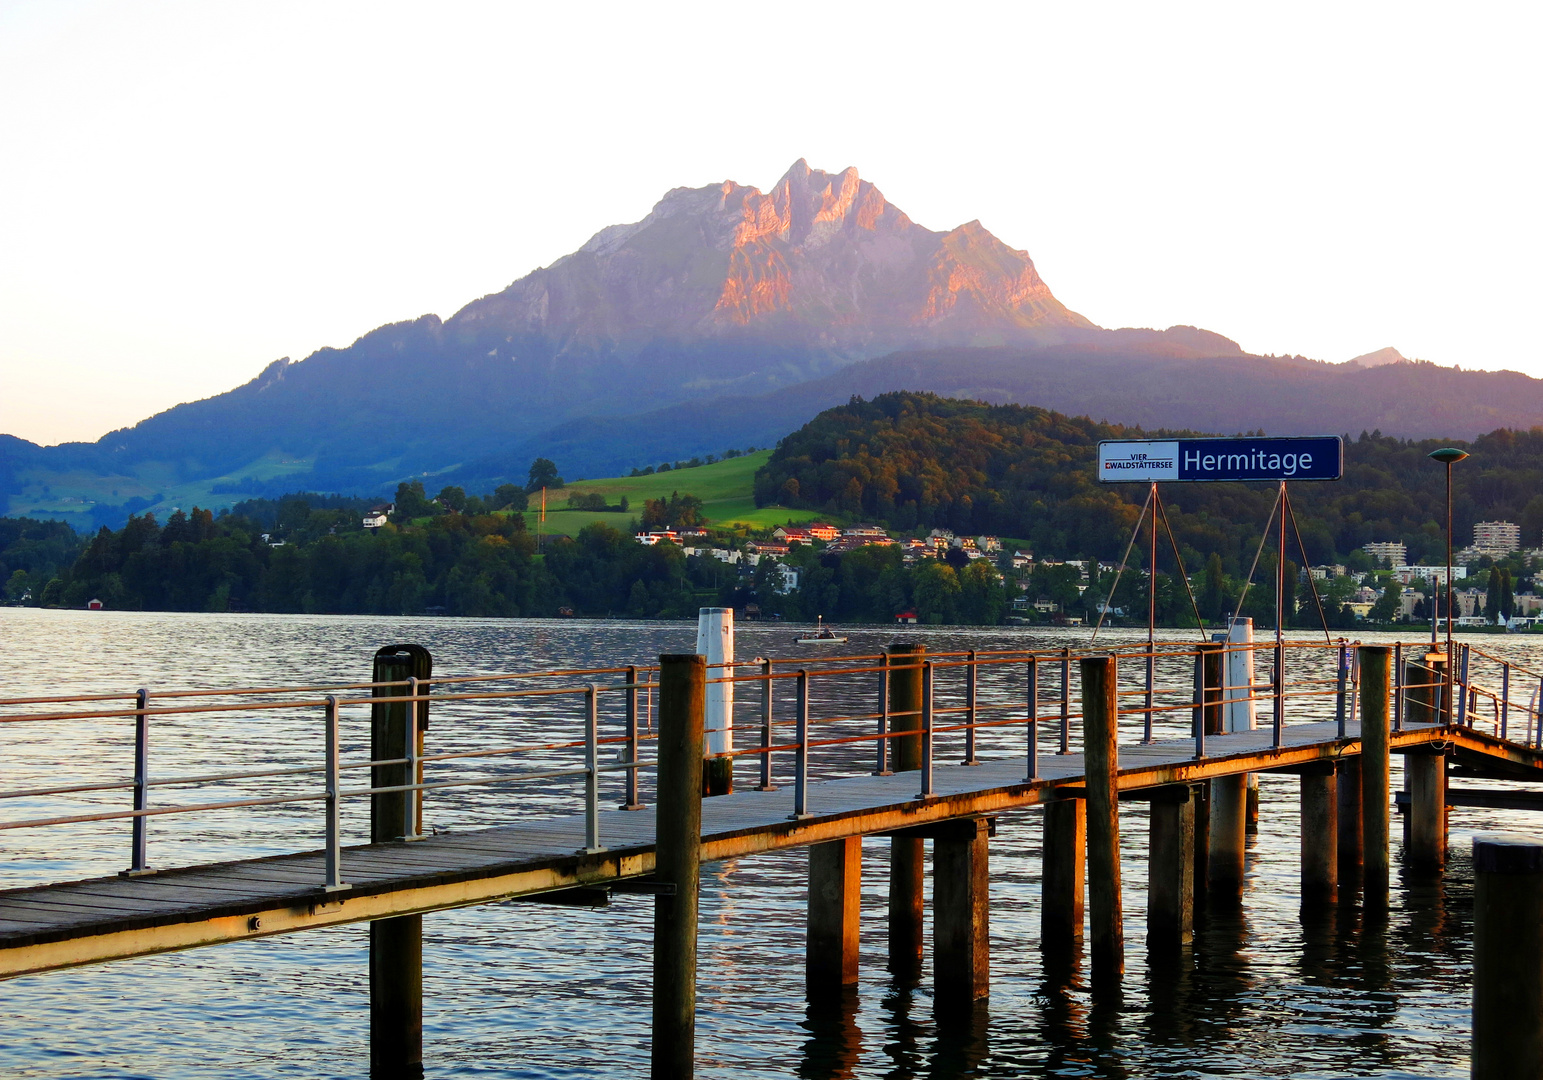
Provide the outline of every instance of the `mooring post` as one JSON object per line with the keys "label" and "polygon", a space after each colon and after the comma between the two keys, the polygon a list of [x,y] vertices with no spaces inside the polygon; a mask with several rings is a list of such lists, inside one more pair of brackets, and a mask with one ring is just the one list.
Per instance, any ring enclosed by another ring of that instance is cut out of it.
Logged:
{"label": "mooring post", "polygon": [[812,845],[809,849],[809,884],[806,950],[806,989],[811,998],[838,997],[843,988],[857,983],[859,976],[858,962],[861,858],[861,837],[847,838]]}
{"label": "mooring post", "polygon": [[1388,646],[1358,646],[1358,655],[1361,672],[1360,690],[1361,778],[1363,853],[1363,891],[1365,905],[1381,907],[1387,904],[1390,873],[1389,812],[1390,792],[1390,676],[1391,650]]}
{"label": "mooring post", "polygon": [[1217,898],[1225,900],[1240,898],[1243,888],[1245,868],[1247,802],[1247,774],[1239,774],[1213,778],[1210,783],[1209,846],[1207,858],[1207,890]]}
{"label": "mooring post", "polygon": [[1083,937],[1085,906],[1086,801],[1081,798],[1060,798],[1045,804],[1042,844],[1042,866],[1041,937],[1042,947],[1053,952],[1071,952]]}
{"label": "mooring post", "polygon": [[706,657],[693,654],[667,654],[660,657],[657,756],[656,881],[673,891],[655,897],[651,1074],[654,1080],[689,1080],[694,1074],[694,1036],[701,822],[703,790]]}
{"label": "mooring post", "polygon": [[1471,1077],[1475,1080],[1511,1080],[1543,1076],[1543,925],[1543,838],[1512,834],[1481,834],[1473,839],[1474,893],[1472,1032]]}
{"label": "mooring post", "polygon": [[1117,660],[1112,655],[1080,658],[1087,800],[1087,848],[1092,966],[1095,979],[1118,979],[1123,973],[1123,922],[1121,909],[1117,769]]}
{"label": "mooring post", "polygon": [[[924,935],[924,897],[925,841],[917,836],[893,836],[891,842],[888,918],[889,971],[900,979],[916,978],[921,971]],[[892,736],[892,767],[895,772],[920,770],[922,762],[921,726],[922,720],[924,644],[909,642],[891,644],[886,661],[889,671],[889,713],[892,732],[914,732],[918,733]]]}
{"label": "mooring post", "polygon": [[734,758],[726,755],[733,751],[734,683],[717,681],[735,676],[735,637],[733,608],[699,608],[697,653],[705,658],[708,665],[708,678],[713,681],[705,689],[706,699],[704,719],[705,744],[704,753],[708,754],[704,767],[704,793],[709,796],[729,794],[733,792]]}
{"label": "mooring post", "polygon": [[1151,952],[1174,953],[1193,941],[1194,901],[1195,801],[1191,787],[1185,783],[1161,787],[1151,802],[1150,823],[1148,911],[1148,945]]}
{"label": "mooring post", "polygon": [[1338,897],[1338,807],[1336,766],[1331,760],[1302,766],[1300,777],[1300,852],[1302,905],[1309,908],[1333,903]]}
{"label": "mooring post", "polygon": [[1420,872],[1433,872],[1445,866],[1448,842],[1446,800],[1447,759],[1444,751],[1422,747],[1410,750],[1403,758],[1409,800],[1405,812],[1407,842],[1406,851],[1410,867]]}
{"label": "mooring post", "polygon": [[[416,1080],[424,1075],[422,1037],[422,914],[371,921],[369,929],[370,1025],[371,1080]],[[379,788],[421,783],[421,758],[424,733],[428,726],[428,703],[390,700],[427,694],[433,663],[428,651],[415,644],[383,647],[374,656],[372,682],[405,684],[372,687],[371,761],[399,760],[399,764],[371,766],[371,786]],[[382,844],[422,830],[421,791],[402,791],[371,795],[371,841]],[[418,744],[409,751],[409,738]]]}
{"label": "mooring post", "polygon": [[973,818],[948,823],[934,839],[934,1007],[945,1013],[967,1013],[974,1002],[989,996],[989,941],[988,852],[989,822],[983,818]]}

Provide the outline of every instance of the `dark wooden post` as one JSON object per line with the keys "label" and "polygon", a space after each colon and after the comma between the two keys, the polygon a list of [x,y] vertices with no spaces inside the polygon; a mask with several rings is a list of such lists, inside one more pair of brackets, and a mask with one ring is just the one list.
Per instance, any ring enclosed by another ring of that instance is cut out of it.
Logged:
{"label": "dark wooden post", "polygon": [[1336,763],[1337,844],[1339,895],[1341,900],[1352,902],[1358,898],[1364,851],[1362,823],[1361,774],[1359,761],[1354,758],[1343,758]]}
{"label": "dark wooden post", "polygon": [[1193,941],[1194,901],[1195,800],[1190,785],[1167,785],[1157,792],[1151,803],[1149,860],[1150,866],[1148,900],[1148,937],[1149,951],[1174,952]]}
{"label": "dark wooden post", "polygon": [[1489,834],[1473,838],[1473,862],[1475,874],[1471,1077],[1475,1080],[1513,1080],[1543,1077],[1543,934],[1543,838],[1510,834]]}
{"label": "dark wooden post", "polygon": [[669,654],[660,656],[657,758],[656,880],[675,891],[655,898],[651,1076],[656,1080],[689,1080],[694,1074],[694,1034],[703,764],[706,658],[693,654]]}
{"label": "dark wooden post", "polygon": [[1437,688],[1431,685],[1435,676],[1432,670],[1420,662],[1411,662],[1406,665],[1405,678],[1405,704],[1404,721],[1407,726],[1435,723],[1435,705],[1438,695]]}
{"label": "dark wooden post", "polygon": [[843,988],[857,983],[859,976],[858,952],[859,938],[861,837],[848,838],[812,845],[809,849],[809,885],[806,951],[806,988],[811,997],[838,997]]}
{"label": "dark wooden post", "polygon": [[1365,905],[1382,907],[1387,904],[1390,873],[1389,810],[1390,798],[1390,726],[1391,648],[1384,646],[1360,646],[1358,650],[1361,675],[1360,695],[1362,830],[1364,840],[1363,865],[1363,895]]}
{"label": "dark wooden post", "polygon": [[1242,894],[1245,872],[1247,792],[1247,773],[1211,779],[1210,789],[1209,848],[1207,862],[1208,891],[1220,899],[1236,899]]}
{"label": "dark wooden post", "polygon": [[[370,1021],[371,1080],[416,1080],[423,1076],[422,1019],[422,914],[371,921],[369,929]],[[415,757],[421,756],[424,732],[428,724],[428,703],[391,702],[417,688],[420,697],[428,691],[433,662],[428,650],[414,644],[382,647],[374,656],[372,682],[380,683],[422,680],[420,685],[377,686],[372,690],[371,733],[371,761],[408,758],[409,707],[415,710],[417,747]],[[417,812],[412,818],[421,832],[421,791],[371,795],[371,840],[377,844],[402,838],[408,821],[409,799]],[[421,781],[421,767],[413,774],[406,763],[371,767],[371,784],[376,787],[396,786]]]}
{"label": "dark wooden post", "polygon": [[1092,968],[1095,979],[1119,979],[1123,974],[1123,922],[1121,909],[1117,772],[1117,660],[1112,656],[1099,656],[1080,659],[1087,797],[1087,849]]}
{"label": "dark wooden post", "polygon": [[[925,841],[918,837],[896,836],[891,839],[891,852],[888,915],[889,945],[889,971],[902,980],[918,977],[922,964],[924,933],[924,897]],[[891,644],[885,665],[899,669],[889,672],[889,715],[891,731],[921,732],[922,714],[924,644],[908,642]],[[923,762],[920,734],[892,738],[891,766],[895,772],[919,770]]]}
{"label": "dark wooden post", "polygon": [[967,1014],[974,1002],[989,996],[989,974],[988,821],[981,817],[952,822],[939,831],[934,842],[934,880],[935,1006],[942,1013]]}
{"label": "dark wooden post", "polygon": [[1314,907],[1332,903],[1336,900],[1338,887],[1338,803],[1335,765],[1332,761],[1303,766],[1300,777],[1300,829],[1301,891],[1303,907]]}
{"label": "dark wooden post", "polygon": [[1083,937],[1085,912],[1084,901],[1085,893],[1086,801],[1080,798],[1063,798],[1045,804],[1042,856],[1041,942],[1043,948],[1056,952],[1072,952]]}
{"label": "dark wooden post", "polygon": [[1414,748],[1404,756],[1404,764],[1409,801],[1405,811],[1407,830],[1407,854],[1410,866],[1417,871],[1429,872],[1439,870],[1445,865],[1448,845],[1446,799],[1446,757],[1444,751]]}

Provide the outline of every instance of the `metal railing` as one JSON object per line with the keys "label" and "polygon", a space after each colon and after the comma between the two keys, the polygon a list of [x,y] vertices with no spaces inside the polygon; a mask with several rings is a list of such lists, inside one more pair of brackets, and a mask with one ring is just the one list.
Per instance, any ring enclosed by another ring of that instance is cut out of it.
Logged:
{"label": "metal railing", "polygon": [[[410,841],[425,835],[421,797],[536,784],[543,796],[520,804],[519,813],[582,811],[583,852],[604,851],[600,819],[610,773],[622,774],[617,808],[635,810],[646,804],[640,776],[655,765],[640,752],[650,738],[657,666],[628,666],[316,686],[154,691],[0,700],[0,732],[32,724],[132,724],[133,743],[129,777],[0,790],[0,809],[44,799],[128,797],[129,807],[0,819],[0,831],[129,820],[129,874],[150,873],[151,819],[321,803],[324,889],[345,889],[344,836],[349,807],[362,796],[404,795],[399,838]],[[1024,784],[1041,780],[1042,723],[1055,725],[1044,746],[1056,757],[1076,752],[1082,712],[1074,697],[1071,648],[902,654],[866,654],[795,660],[758,658],[717,669],[716,683],[757,684],[760,693],[740,698],[741,716],[717,720],[754,741],[709,757],[756,757],[755,790],[776,792],[779,771],[791,771],[791,816],[809,817],[815,777],[893,776],[902,754],[916,774],[916,799],[934,798],[936,769],[945,762],[971,768],[989,760],[1021,759]],[[1129,644],[1095,652],[1119,658],[1119,727],[1136,744],[1189,738],[1195,760],[1207,757],[1207,739],[1267,705],[1272,746],[1282,746],[1288,718],[1333,723],[1340,739],[1354,722],[1359,678],[1352,642]],[[1520,717],[1524,744],[1536,747],[1543,736],[1543,674],[1464,644],[1454,664],[1396,645],[1393,727],[1431,724],[1484,725],[1506,739]],[[294,731],[320,734],[290,765],[268,744],[262,767],[159,775],[153,768],[155,734],[178,723],[288,716]],[[419,703],[438,709],[477,708],[479,744],[420,751]],[[360,710],[401,705],[407,728],[405,756],[378,759],[357,749]],[[179,802],[157,798],[168,789],[255,782],[290,784],[284,791]],[[1233,679],[1234,659],[1263,653],[1272,665],[1264,678]],[[404,769],[404,783],[345,784],[359,769]],[[920,699],[895,709],[896,680],[919,675]]]}

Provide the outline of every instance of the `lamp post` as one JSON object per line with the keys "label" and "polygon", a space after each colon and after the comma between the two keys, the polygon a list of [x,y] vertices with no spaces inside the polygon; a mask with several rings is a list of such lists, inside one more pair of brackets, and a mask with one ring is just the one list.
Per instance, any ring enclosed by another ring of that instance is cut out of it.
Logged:
{"label": "lamp post", "polygon": [[1453,596],[1452,579],[1452,465],[1471,456],[1467,452],[1451,447],[1434,450],[1427,456],[1444,464],[1446,469],[1446,508],[1447,512],[1446,535],[1446,676],[1449,692],[1444,694],[1437,707],[1437,716],[1451,700],[1450,690],[1455,689],[1452,645],[1453,623],[1452,600]]}

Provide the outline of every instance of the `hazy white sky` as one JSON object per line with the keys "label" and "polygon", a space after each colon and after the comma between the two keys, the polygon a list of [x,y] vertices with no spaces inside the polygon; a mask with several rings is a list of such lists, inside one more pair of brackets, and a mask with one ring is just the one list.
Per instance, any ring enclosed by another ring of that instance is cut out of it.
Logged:
{"label": "hazy white sky", "polygon": [[1471,4],[775,3],[420,4],[0,1],[0,431],[47,443],[87,438],[246,381],[272,359],[345,344],[381,323],[453,310],[576,248],[603,225],[640,218],[667,188],[733,179],[766,189],[799,156],[828,171],[853,165],[917,222],[941,230],[977,218],[1010,245],[1027,249],[1059,299],[1104,326],[1200,324],[1255,350],[1340,360],[1387,345],[1439,363],[1543,372],[1536,304],[1541,285],[1539,4]]}

